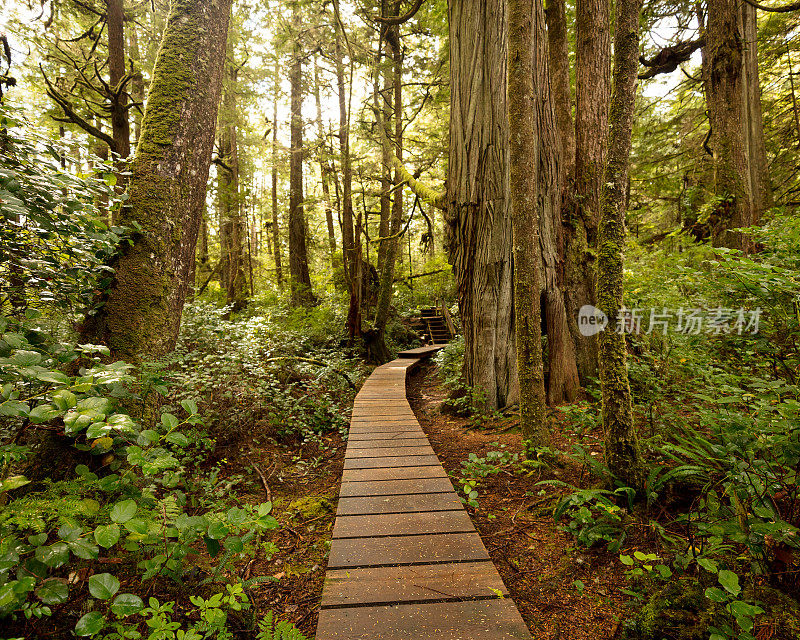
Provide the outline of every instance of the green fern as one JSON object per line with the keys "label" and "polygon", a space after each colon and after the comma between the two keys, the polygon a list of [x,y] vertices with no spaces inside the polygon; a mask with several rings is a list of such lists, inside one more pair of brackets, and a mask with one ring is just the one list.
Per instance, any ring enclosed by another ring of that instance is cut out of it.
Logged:
{"label": "green fern", "polygon": [[305,636],[293,625],[287,622],[283,621],[273,624],[273,617],[272,612],[268,612],[266,616],[258,623],[259,631],[256,637],[259,640],[310,640]]}

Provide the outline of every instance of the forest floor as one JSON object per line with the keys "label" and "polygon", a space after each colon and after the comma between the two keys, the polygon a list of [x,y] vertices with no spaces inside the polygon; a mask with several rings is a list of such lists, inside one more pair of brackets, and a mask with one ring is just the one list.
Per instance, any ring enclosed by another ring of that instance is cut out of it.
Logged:
{"label": "forest floor", "polygon": [[[499,473],[487,476],[478,487],[478,508],[467,508],[495,565],[534,637],[543,640],[606,640],[615,636],[624,605],[620,590],[626,583],[616,556],[605,551],[575,548],[573,537],[561,531],[551,515],[562,491],[536,485],[542,480],[555,480],[578,486],[586,481],[587,472],[578,464],[544,468],[540,474]],[[433,364],[427,362],[408,378],[408,398],[422,427],[455,485],[463,473],[461,465],[472,452],[481,457],[505,444],[508,451],[523,452],[522,439],[514,423],[489,421],[476,428],[468,419],[441,413],[440,406],[447,396]],[[573,437],[564,418],[558,413],[553,420],[552,449],[570,450]],[[598,456],[602,456],[602,439],[585,433],[581,440]],[[581,593],[575,582],[583,585]]]}
{"label": "forest floor", "polygon": [[[620,622],[624,596],[619,592],[626,582],[615,553],[575,548],[573,538],[559,529],[551,514],[562,490],[536,485],[543,480],[556,480],[579,486],[587,479],[587,471],[576,464],[563,466],[546,467],[532,475],[502,472],[486,477],[479,486],[478,508],[467,508],[488,551],[534,637],[544,640],[599,640],[613,637]],[[267,485],[281,528],[270,535],[274,554],[259,554],[239,569],[243,577],[272,576],[276,581],[253,585],[251,593],[257,617],[272,609],[276,617],[296,624],[304,634],[314,637],[343,462],[345,441],[335,434],[303,448],[300,458],[282,446],[243,450],[240,442],[221,449],[229,469],[250,469],[250,475],[241,484],[250,488],[240,499],[249,502],[264,501]],[[508,451],[522,452],[521,436],[508,420],[483,423],[478,429],[467,419],[442,413],[439,408],[446,395],[432,363],[423,364],[408,380],[409,402],[457,489],[463,463],[472,452],[481,457],[505,444]],[[554,420],[553,448],[569,450],[572,437],[567,422],[558,414]],[[585,434],[581,440],[602,456],[601,439]]]}

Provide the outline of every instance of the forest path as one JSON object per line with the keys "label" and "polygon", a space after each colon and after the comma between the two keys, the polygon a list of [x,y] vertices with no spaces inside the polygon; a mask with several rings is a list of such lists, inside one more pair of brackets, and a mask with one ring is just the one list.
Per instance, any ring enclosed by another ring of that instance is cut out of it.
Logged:
{"label": "forest path", "polygon": [[408,370],[439,349],[440,345],[402,352],[397,359],[376,369],[357,395],[353,410],[341,488],[316,635],[316,640],[530,640],[530,635],[472,523],[406,399],[406,377]]}

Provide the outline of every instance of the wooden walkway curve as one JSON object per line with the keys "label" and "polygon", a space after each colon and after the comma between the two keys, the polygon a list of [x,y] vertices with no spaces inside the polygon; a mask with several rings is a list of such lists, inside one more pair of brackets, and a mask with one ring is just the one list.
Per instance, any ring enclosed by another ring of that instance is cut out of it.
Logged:
{"label": "wooden walkway curve", "polygon": [[343,476],[316,636],[316,640],[530,640],[531,636],[510,597],[481,540],[406,399],[406,376],[409,369],[441,347],[433,346],[401,353],[398,359],[376,369],[357,395],[353,410]]}

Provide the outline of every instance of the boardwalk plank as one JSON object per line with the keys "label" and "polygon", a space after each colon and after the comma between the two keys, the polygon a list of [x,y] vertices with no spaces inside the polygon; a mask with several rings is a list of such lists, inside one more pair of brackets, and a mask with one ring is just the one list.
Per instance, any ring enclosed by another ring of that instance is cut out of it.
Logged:
{"label": "boardwalk plank", "polygon": [[342,482],[355,482],[431,478],[446,478],[447,474],[439,463],[434,464],[436,465],[399,467],[371,469],[354,469],[344,471],[343,475]]}
{"label": "boardwalk plank", "polygon": [[447,533],[467,533],[475,531],[471,520],[466,511],[444,511],[403,514],[337,516],[332,536],[335,539],[377,536],[395,536]]}
{"label": "boardwalk plank", "polygon": [[343,515],[368,514],[402,513],[417,512],[455,510],[463,509],[462,504],[454,492],[446,493],[379,496],[345,497],[340,498],[338,502],[337,517]]}
{"label": "boardwalk plank", "polygon": [[352,458],[346,459],[344,469],[390,468],[408,466],[419,466],[431,464],[439,464],[438,456],[434,455],[397,456],[393,457],[365,458]]}
{"label": "boardwalk plank", "polygon": [[369,482],[350,482],[341,484],[340,496],[347,497],[416,494],[454,492],[450,479],[446,478],[377,481]]}
{"label": "boardwalk plank", "polygon": [[339,568],[396,565],[425,564],[440,562],[469,561],[486,560],[489,556],[477,532],[465,533],[441,534],[373,538],[332,539],[328,568]]}

